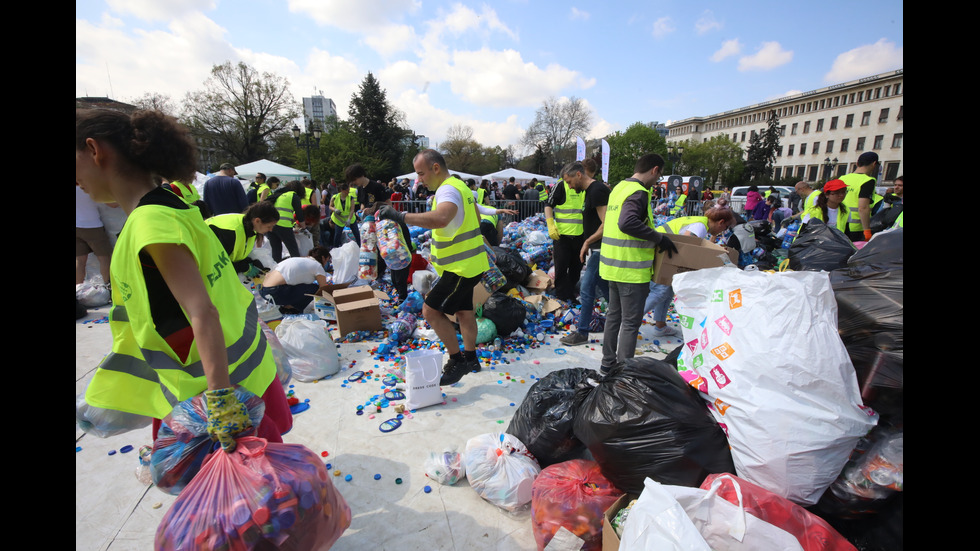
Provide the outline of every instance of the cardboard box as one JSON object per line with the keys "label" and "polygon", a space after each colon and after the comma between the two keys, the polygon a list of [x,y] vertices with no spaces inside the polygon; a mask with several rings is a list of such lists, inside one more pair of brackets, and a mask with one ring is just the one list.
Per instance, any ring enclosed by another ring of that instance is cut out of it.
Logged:
{"label": "cardboard box", "polygon": [[543,314],[556,313],[556,318],[557,318],[562,307],[561,303],[557,300],[544,295],[533,295],[525,298],[525,301],[536,306],[538,303],[542,303],[541,311]]}
{"label": "cardboard box", "polygon": [[619,511],[625,507],[633,500],[639,497],[635,494],[624,494],[606,510],[603,517],[602,538],[602,551],[618,551],[620,544],[620,538],[616,533],[614,528],[612,527],[611,522]]}
{"label": "cardboard box", "polygon": [[341,337],[355,331],[379,331],[384,329],[380,309],[380,301],[389,299],[388,295],[379,291],[375,291],[368,285],[337,289],[332,294],[324,292],[323,299],[333,304],[337,322],[338,331]]}
{"label": "cardboard box", "polygon": [[695,236],[670,234],[669,238],[679,250],[670,257],[665,253],[657,253],[654,263],[654,282],[665,285],[671,285],[673,276],[678,273],[728,265],[737,265],[738,259],[737,251],[710,242],[706,240]]}
{"label": "cardboard box", "polygon": [[529,277],[527,285],[525,287],[532,292],[543,292],[553,286],[553,281],[544,270],[535,270]]}

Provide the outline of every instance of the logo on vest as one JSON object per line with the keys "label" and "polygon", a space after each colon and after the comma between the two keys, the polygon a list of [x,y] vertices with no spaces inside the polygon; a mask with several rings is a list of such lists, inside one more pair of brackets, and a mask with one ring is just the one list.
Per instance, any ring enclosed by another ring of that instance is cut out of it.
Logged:
{"label": "logo on vest", "polygon": [[122,297],[123,302],[127,302],[132,296],[133,292],[131,286],[127,283],[123,281],[120,281],[117,287]]}
{"label": "logo on vest", "polygon": [[213,264],[214,272],[207,274],[208,281],[210,286],[213,287],[215,283],[222,275],[223,269],[231,262],[224,251],[221,251],[218,256],[218,261]]}

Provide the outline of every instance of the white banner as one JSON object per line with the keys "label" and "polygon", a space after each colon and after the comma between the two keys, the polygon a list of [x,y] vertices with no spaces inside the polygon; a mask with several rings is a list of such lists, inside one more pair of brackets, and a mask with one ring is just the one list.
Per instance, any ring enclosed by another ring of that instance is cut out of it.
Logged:
{"label": "white banner", "polygon": [[610,156],[609,144],[603,139],[601,143],[602,149],[602,177],[603,181],[608,183],[609,162]]}
{"label": "white banner", "polygon": [[580,161],[584,159],[586,155],[586,148],[584,140],[578,136],[577,141],[577,148],[576,161]]}

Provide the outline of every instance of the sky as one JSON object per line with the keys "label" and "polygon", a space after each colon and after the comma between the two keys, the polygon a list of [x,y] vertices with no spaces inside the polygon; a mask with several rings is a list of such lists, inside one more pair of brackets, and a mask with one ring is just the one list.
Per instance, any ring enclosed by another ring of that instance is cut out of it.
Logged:
{"label": "sky", "polygon": [[349,102],[368,72],[377,77],[391,104],[404,112],[409,126],[436,147],[455,124],[472,127],[474,139],[486,146],[517,145],[547,98],[582,98],[593,111],[592,127],[585,139],[600,138],[637,122],[668,122],[704,116],[903,68],[903,2],[894,0],[795,2],[760,0],[713,2],[642,0],[608,0],[602,3],[573,0],[496,0],[492,2],[428,0],[76,0],[76,96],[106,96],[126,103],[149,93],[167,94],[178,105],[187,92],[201,90],[214,64],[243,61],[256,69],[285,77],[296,101],[319,93],[334,100],[341,118],[346,118]]}

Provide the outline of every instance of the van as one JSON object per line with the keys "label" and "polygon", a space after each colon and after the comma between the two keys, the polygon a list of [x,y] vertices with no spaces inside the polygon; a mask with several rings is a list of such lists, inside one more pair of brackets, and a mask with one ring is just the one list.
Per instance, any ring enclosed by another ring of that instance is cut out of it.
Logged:
{"label": "van", "polygon": [[[732,189],[730,203],[732,210],[740,214],[744,214],[744,208],[748,191],[750,186],[737,186]],[[789,207],[789,196],[795,189],[791,186],[779,186],[772,186],[779,192],[782,207]],[[768,187],[764,187],[759,189],[760,194],[764,196]]]}

